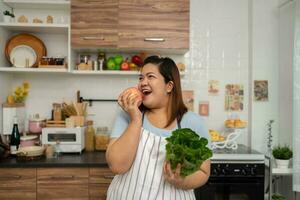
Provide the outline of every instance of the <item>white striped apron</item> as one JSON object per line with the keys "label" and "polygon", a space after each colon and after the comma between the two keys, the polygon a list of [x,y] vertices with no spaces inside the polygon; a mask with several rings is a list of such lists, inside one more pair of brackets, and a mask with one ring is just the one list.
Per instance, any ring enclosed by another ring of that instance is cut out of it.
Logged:
{"label": "white striped apron", "polygon": [[[166,152],[165,149],[166,142],[165,138],[154,134],[142,128],[140,140],[136,156],[131,168],[126,173],[117,175],[113,179],[107,193],[107,200],[135,200],[139,199],[144,200],[195,200],[195,198],[193,190],[184,190],[176,188],[165,180],[163,173],[163,167]],[[180,124],[178,124],[179,128]]]}

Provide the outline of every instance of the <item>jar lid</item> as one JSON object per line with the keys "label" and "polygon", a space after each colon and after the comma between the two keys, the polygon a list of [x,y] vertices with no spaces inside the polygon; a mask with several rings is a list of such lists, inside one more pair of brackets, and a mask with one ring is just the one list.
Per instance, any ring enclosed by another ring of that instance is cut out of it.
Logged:
{"label": "jar lid", "polygon": [[30,121],[38,122],[46,120],[44,118],[40,118],[39,114],[35,114],[31,119],[30,117]]}
{"label": "jar lid", "polygon": [[33,135],[29,135],[31,136],[22,136],[21,135],[20,140],[24,141],[33,140],[37,138],[39,136]]}
{"label": "jar lid", "polygon": [[29,120],[33,122],[38,122],[45,121],[45,119],[43,118],[33,118]]}

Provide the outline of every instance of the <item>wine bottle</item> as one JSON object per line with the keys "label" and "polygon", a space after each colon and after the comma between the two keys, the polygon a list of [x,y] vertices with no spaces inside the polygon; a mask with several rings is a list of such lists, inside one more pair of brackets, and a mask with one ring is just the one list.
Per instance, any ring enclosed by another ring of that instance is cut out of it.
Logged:
{"label": "wine bottle", "polygon": [[20,143],[20,135],[18,127],[17,116],[16,118],[15,116],[14,121],[13,127],[10,139],[10,152],[12,153],[16,151],[17,150],[18,150]]}

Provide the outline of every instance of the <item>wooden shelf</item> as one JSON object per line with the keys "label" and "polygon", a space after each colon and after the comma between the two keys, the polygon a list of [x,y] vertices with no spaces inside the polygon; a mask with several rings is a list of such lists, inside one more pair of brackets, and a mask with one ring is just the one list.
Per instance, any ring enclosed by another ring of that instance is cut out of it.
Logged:
{"label": "wooden shelf", "polygon": [[77,74],[95,75],[102,75],[100,74],[105,75],[137,75],[140,73],[137,71],[127,71],[111,70],[96,71],[86,70],[73,70],[72,73]]}
{"label": "wooden shelf", "polygon": [[43,9],[58,9],[62,10],[66,9],[70,9],[70,0],[3,0],[4,3],[8,6],[12,8],[33,9],[38,9],[36,8]]}
{"label": "wooden shelf", "polygon": [[[54,68],[53,69],[49,68],[26,68],[6,67],[0,67],[0,72],[30,72],[35,73],[35,72],[54,73],[66,73],[82,75],[115,75],[126,76],[130,75],[130,76],[134,75],[135,76],[139,75],[139,71],[125,71],[113,70],[93,71],[88,71],[80,70],[82,71],[74,70],[70,72],[66,69],[62,69]],[[182,77],[185,73],[186,72],[181,72],[180,74]]]}
{"label": "wooden shelf", "polygon": [[66,69],[57,69],[41,68],[24,68],[8,67],[0,67],[0,71],[5,72],[30,72],[37,73],[35,72],[42,73],[66,73],[69,71]]}
{"label": "wooden shelf", "polygon": [[13,31],[20,31],[24,32],[24,31],[28,32],[39,33],[62,33],[66,34],[68,33],[69,25],[67,24],[54,24],[36,23],[8,23],[0,22],[0,27],[2,27],[8,30]]}
{"label": "wooden shelf", "polygon": [[[139,71],[128,71],[112,70],[95,71],[89,70],[73,70],[72,72],[73,74],[77,74],[94,75],[139,75]],[[184,72],[180,72],[180,75],[182,76],[186,73]]]}

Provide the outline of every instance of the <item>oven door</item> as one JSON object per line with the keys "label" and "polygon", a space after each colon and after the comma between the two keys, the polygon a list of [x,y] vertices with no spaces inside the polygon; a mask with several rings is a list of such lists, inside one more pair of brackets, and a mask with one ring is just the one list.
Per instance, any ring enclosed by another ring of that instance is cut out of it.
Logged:
{"label": "oven door", "polygon": [[227,178],[217,177],[211,177],[207,183],[203,186],[194,190],[195,194],[197,200],[236,200],[264,200],[264,177],[245,177],[233,178],[225,177]]}

